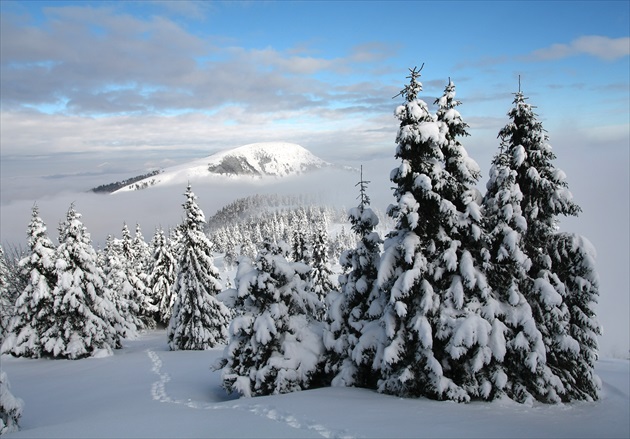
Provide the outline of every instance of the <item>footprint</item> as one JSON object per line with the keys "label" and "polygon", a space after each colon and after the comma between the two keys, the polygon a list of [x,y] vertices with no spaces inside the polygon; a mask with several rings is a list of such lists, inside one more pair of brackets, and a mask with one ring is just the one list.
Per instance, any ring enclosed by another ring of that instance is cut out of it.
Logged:
{"label": "footprint", "polygon": [[269,407],[258,404],[252,405],[245,403],[251,399],[241,399],[241,404],[234,404],[230,405],[223,403],[218,404],[206,403],[189,399],[185,401],[171,398],[168,394],[166,389],[166,385],[171,379],[169,374],[161,371],[163,364],[157,353],[148,348],[146,352],[152,364],[151,372],[155,373],[158,377],[158,380],[151,384],[151,395],[154,400],[161,402],[176,404],[181,404],[193,409],[210,410],[237,410],[250,412],[258,416],[262,416],[274,421],[283,423],[292,428],[309,430],[317,433],[324,438],[354,438],[345,431],[333,431],[320,424],[314,423],[307,424],[299,421],[295,416],[289,413],[284,413],[273,407]]}

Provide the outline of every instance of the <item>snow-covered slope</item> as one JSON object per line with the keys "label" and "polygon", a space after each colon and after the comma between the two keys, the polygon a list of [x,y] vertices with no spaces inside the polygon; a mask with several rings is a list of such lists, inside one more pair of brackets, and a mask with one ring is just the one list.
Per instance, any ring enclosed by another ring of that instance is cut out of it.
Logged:
{"label": "snow-covered slope", "polygon": [[227,177],[282,177],[299,174],[311,170],[329,166],[330,164],[312,154],[308,150],[297,144],[282,142],[267,142],[250,144],[220,152],[207,157],[164,169],[164,171],[156,175],[124,187],[115,192],[143,189],[147,187],[169,184],[185,184],[193,180]]}
{"label": "snow-covered slope", "polygon": [[489,403],[477,402],[462,404],[429,400],[424,398],[399,398],[357,388],[330,387],[279,395],[244,398],[227,394],[221,387],[221,374],[209,368],[223,355],[223,347],[202,351],[169,351],[164,329],[146,332],[136,340],[125,340],[123,348],[110,357],[75,360],[24,359],[3,355],[0,361],[11,383],[11,393],[25,401],[20,431],[6,434],[2,438],[261,438],[416,438],[420,437],[487,438],[628,438],[630,433],[629,408],[629,360],[599,359],[596,370],[604,383],[601,401],[551,405],[536,403],[530,406],[502,400]]}

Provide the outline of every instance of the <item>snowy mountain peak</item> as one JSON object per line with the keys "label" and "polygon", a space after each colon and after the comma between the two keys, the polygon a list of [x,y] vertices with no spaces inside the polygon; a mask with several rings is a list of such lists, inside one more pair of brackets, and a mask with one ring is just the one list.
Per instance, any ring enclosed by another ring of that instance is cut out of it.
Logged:
{"label": "snowy mountain peak", "polygon": [[303,147],[297,144],[284,142],[266,142],[249,144],[217,153],[207,157],[164,169],[162,172],[121,188],[117,192],[128,191],[169,184],[186,184],[192,180],[231,177],[259,178],[268,176],[273,177],[282,177],[299,174],[312,170],[330,166],[332,165],[317,157]]}
{"label": "snowy mountain peak", "polygon": [[235,175],[258,175],[285,176],[323,167],[329,165],[301,146],[296,144],[283,142],[267,142],[250,144],[212,155],[208,164],[208,171],[212,173]]}

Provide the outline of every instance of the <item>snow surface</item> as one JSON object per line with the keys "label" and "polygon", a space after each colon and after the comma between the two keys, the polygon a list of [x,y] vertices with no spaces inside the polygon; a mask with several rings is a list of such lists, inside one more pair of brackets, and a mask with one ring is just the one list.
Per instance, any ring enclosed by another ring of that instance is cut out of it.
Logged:
{"label": "snow surface", "polygon": [[[164,169],[160,174],[152,176],[120,189],[114,193],[134,190],[138,186],[147,183],[148,187],[160,185],[185,185],[191,182],[200,180],[223,179],[227,176],[234,178],[246,178],[267,176],[278,177],[299,174],[312,169],[331,165],[319,158],[303,147],[294,143],[280,142],[263,142],[250,144],[219,152],[213,155]],[[244,165],[247,169],[239,173],[227,172],[222,174],[210,171],[209,168],[220,166],[230,159],[234,163]]]}
{"label": "snow surface", "polygon": [[154,438],[199,437],[273,437],[277,438],[358,437],[482,437],[486,438],[545,437],[581,438],[585,437],[630,438],[630,361],[618,359],[600,359],[596,369],[603,382],[602,398],[599,402],[556,405],[535,404],[528,406],[508,401],[462,404],[421,399],[406,399],[379,394],[371,390],[338,387],[317,389],[282,395],[246,398],[227,395],[221,386],[220,373],[209,368],[222,354],[222,348],[200,351],[168,351],[165,330],[145,331],[137,340],[124,340],[124,348],[107,357],[76,360],[25,359],[1,356],[2,369],[7,372],[13,394],[25,401],[20,431],[6,434],[3,438],[33,438],[150,437]]}

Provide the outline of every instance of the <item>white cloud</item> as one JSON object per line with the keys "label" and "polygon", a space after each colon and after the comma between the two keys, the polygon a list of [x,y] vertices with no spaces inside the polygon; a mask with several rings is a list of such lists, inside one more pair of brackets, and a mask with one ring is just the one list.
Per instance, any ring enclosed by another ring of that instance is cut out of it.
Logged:
{"label": "white cloud", "polygon": [[534,51],[527,57],[530,59],[544,61],[566,58],[571,56],[586,55],[592,56],[607,61],[611,61],[628,56],[630,55],[630,37],[612,38],[592,35],[580,37],[567,44],[555,44],[548,47]]}

